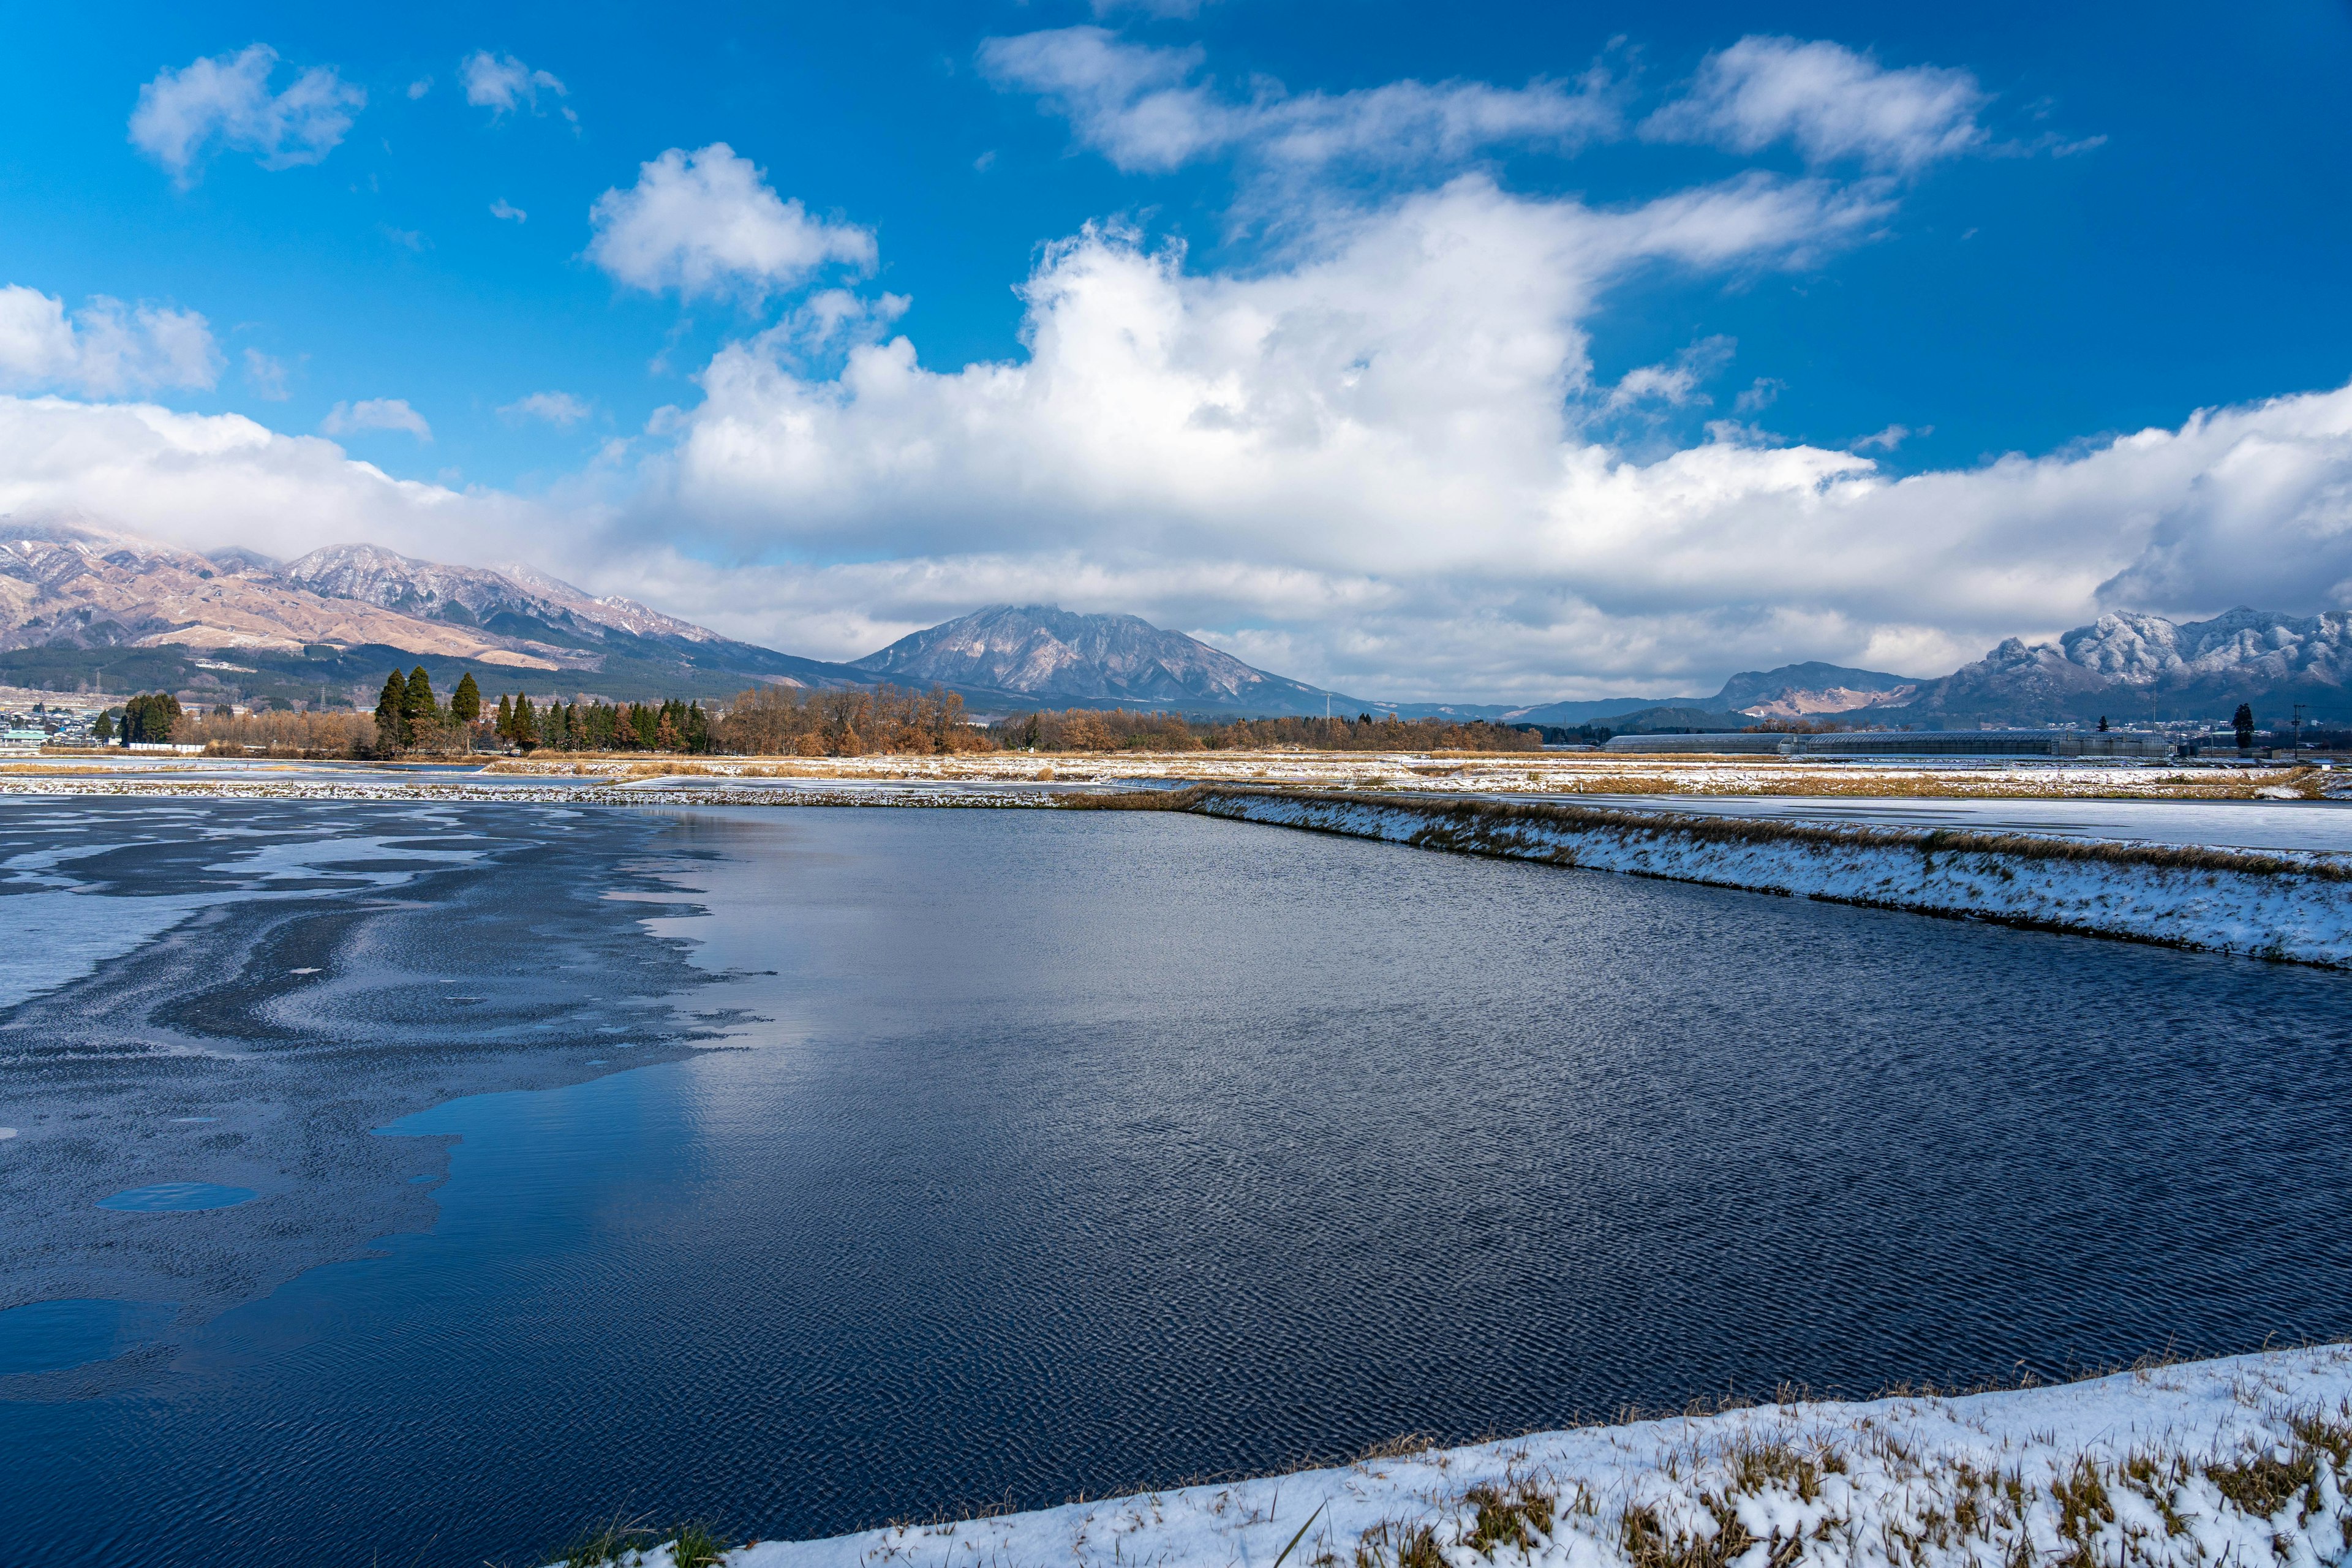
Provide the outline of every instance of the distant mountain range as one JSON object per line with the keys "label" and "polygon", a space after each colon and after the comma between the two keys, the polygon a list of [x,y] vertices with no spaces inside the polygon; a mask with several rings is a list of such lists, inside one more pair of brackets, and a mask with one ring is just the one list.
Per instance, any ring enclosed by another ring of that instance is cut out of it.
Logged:
{"label": "distant mountain range", "polygon": [[1530,704],[1394,703],[1359,699],[1261,670],[1196,639],[1129,616],[1077,614],[1049,605],[991,605],[844,664],[806,658],[733,639],[622,597],[593,595],[527,566],[465,568],[409,558],[373,545],[332,545],[286,563],[244,549],[204,554],[79,523],[25,524],[0,518],[0,683],[66,690],[170,689],[203,699],[372,695],[390,667],[424,662],[439,687],[475,668],[488,685],[633,700],[654,696],[729,697],[751,684],[946,686],[982,714],[1044,706],[1139,707],[1208,714],[1379,713],[1632,730],[1737,728],[1766,719],[1846,716],[1875,725],[1935,727],[2188,718],[2221,721],[2242,700],[2265,722],[2303,703],[2315,721],[2352,721],[2352,616],[2293,616],[2240,607],[2204,622],[2116,613],[2039,646],[2012,637],[1955,673],[1932,679],[1810,661],[1732,676],[1718,692]]}

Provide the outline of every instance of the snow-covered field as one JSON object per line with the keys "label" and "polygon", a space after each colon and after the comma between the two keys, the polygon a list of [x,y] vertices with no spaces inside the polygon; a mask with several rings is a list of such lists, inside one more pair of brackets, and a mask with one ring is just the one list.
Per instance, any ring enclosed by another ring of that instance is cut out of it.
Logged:
{"label": "snow-covered field", "polygon": [[520,759],[492,763],[491,771],[505,775],[769,779],[1092,784],[1150,780],[1476,794],[1876,796],[1978,798],[2321,798],[2339,786],[2352,791],[2352,772],[2125,762],[2042,762],[1993,759],[1825,761],[1758,756],[1648,756],[1590,752],[1423,753],[1267,752],[1159,753],[972,753],[946,757],[620,760]]}
{"label": "snow-covered field", "polygon": [[[2135,1371],[2085,1383],[1957,1397],[1894,1397],[1865,1403],[1798,1403],[1549,1433],[1447,1450],[1410,1448],[1338,1468],[1107,1499],[1025,1513],[898,1526],[823,1541],[754,1544],[728,1553],[729,1568],[2319,1568],[2352,1561],[2352,1350],[2331,1346]],[[622,1559],[671,1564],[667,1545]]]}
{"label": "snow-covered field", "polygon": [[2352,965],[2352,859],[2330,855],[2201,850],[1954,832],[1883,829],[1531,805],[1514,808],[1443,800],[1382,800],[1332,795],[1213,789],[1202,793],[1198,808],[1215,816],[1487,855],[1913,911],[1989,919],[2044,928],[2336,966]]}

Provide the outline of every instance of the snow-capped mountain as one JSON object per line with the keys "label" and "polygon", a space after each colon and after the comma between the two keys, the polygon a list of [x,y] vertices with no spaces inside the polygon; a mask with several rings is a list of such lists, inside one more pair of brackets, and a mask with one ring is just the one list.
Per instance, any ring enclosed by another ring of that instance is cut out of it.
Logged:
{"label": "snow-capped mountain", "polygon": [[[393,654],[510,671],[538,689],[591,689],[632,695],[729,694],[761,679],[824,685],[866,680],[856,671],[735,641],[622,597],[597,597],[529,567],[498,571],[431,563],[368,544],[326,547],[287,563],[243,548],[205,553],[81,523],[28,524],[0,519],[0,658],[26,681],[58,686],[203,686],[202,668],[255,679],[219,681],[239,691],[317,690],[380,668]],[[196,659],[197,651],[233,656],[234,663]]]}
{"label": "snow-capped mountain", "polygon": [[989,688],[1047,705],[1108,701],[1193,710],[1235,709],[1262,713],[1321,714],[1328,702],[1336,712],[1354,712],[1356,700],[1261,670],[1190,637],[1157,627],[1133,616],[1078,614],[1046,605],[993,605],[908,637],[851,664],[853,668],[900,684]]}
{"label": "snow-capped mountain", "polygon": [[2208,620],[2179,622],[2147,614],[2112,613],[2042,645],[2008,638],[1979,660],[1923,688],[1906,706],[1887,714],[1897,721],[2029,722],[2158,717],[2224,721],[2238,702],[2252,703],[2264,722],[2304,703],[2316,719],[2352,719],[2352,617],[2335,613],[2304,617],[2240,607]]}

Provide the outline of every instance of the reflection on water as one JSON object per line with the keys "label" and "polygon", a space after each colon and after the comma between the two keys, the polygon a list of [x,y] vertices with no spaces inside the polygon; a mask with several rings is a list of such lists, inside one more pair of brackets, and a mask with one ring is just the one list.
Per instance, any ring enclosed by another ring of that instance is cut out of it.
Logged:
{"label": "reflection on water", "polygon": [[304,1563],[367,1547],[431,1564],[525,1559],[596,1514],[710,1515],[772,1537],[1011,1499],[1023,1503],[1340,1452],[1410,1429],[1455,1438],[1796,1381],[1824,1389],[2065,1370],[2168,1347],[2189,1354],[2352,1333],[2352,1031],[2344,975],[1500,862],[1177,816],[807,810],[682,816],[668,844],[712,913],[656,923],[731,979],[690,1005],[750,1009],[729,1050],[555,1090],[453,1101],[392,1131],[459,1134],[433,1234],[389,1238],[383,1257],[320,1268],[212,1325],[162,1384],[135,1395],[0,1409],[0,1537],[156,1562]]}

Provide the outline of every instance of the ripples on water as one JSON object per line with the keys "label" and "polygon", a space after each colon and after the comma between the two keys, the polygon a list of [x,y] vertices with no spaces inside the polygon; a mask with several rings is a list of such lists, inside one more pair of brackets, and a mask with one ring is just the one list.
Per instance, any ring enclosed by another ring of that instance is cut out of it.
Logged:
{"label": "ripples on water", "polygon": [[705,1513],[766,1535],[818,1533],[1009,1497],[1023,1503],[1352,1449],[1409,1429],[1454,1439],[1790,1382],[1860,1393],[1897,1379],[1948,1382],[2352,1332],[2352,1035],[2344,975],[1491,861],[1176,816],[808,810],[683,816],[673,847],[723,852],[681,869],[716,912],[658,926],[744,978],[695,999],[765,1014],[736,1050],[547,1093],[484,1096],[410,1119],[400,1131],[461,1133],[434,1235],[393,1239],[386,1258],[324,1268],[219,1321],[147,1393],[5,1412],[0,1538],[137,1551],[144,1562],[308,1562],[313,1546],[451,1563],[524,1558],[597,1512]]}

